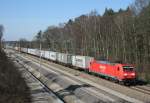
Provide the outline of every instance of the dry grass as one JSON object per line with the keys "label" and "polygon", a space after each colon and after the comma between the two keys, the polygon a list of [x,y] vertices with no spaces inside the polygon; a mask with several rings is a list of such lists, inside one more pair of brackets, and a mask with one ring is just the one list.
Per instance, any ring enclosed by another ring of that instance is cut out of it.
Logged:
{"label": "dry grass", "polygon": [[20,73],[19,72],[16,68],[11,61],[9,61],[4,52],[0,51],[0,103],[30,103],[31,101],[30,95],[30,91],[24,79],[25,78],[22,78]]}

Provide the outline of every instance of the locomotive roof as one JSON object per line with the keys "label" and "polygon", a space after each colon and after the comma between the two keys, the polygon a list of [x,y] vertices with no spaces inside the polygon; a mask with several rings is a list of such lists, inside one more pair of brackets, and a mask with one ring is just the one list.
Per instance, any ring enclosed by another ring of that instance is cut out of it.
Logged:
{"label": "locomotive roof", "polygon": [[117,63],[113,63],[109,61],[104,61],[103,61],[100,60],[95,62],[99,63],[112,65],[115,65]]}

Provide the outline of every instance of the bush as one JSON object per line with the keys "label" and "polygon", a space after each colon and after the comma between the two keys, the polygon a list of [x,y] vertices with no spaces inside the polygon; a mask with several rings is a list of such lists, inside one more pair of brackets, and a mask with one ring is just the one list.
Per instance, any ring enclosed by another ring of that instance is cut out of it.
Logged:
{"label": "bush", "polygon": [[6,57],[5,53],[0,50],[0,103],[30,103],[31,100],[30,95],[30,91],[24,79],[24,78],[21,77],[21,75],[17,69],[10,60]]}

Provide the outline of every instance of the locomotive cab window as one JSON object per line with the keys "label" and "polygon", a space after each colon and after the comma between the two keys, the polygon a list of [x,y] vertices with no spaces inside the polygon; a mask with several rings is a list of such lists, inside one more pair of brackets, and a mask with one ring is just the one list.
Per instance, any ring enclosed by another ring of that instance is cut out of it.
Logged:
{"label": "locomotive cab window", "polygon": [[123,66],[123,70],[126,71],[133,71],[134,69],[134,67],[128,66]]}

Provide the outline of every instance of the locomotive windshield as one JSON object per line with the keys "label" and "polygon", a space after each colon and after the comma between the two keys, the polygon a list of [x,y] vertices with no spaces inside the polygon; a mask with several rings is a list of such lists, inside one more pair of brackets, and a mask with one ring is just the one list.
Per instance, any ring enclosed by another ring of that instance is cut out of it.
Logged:
{"label": "locomotive windshield", "polygon": [[123,66],[123,70],[126,71],[133,71],[134,69],[134,67],[128,66]]}

